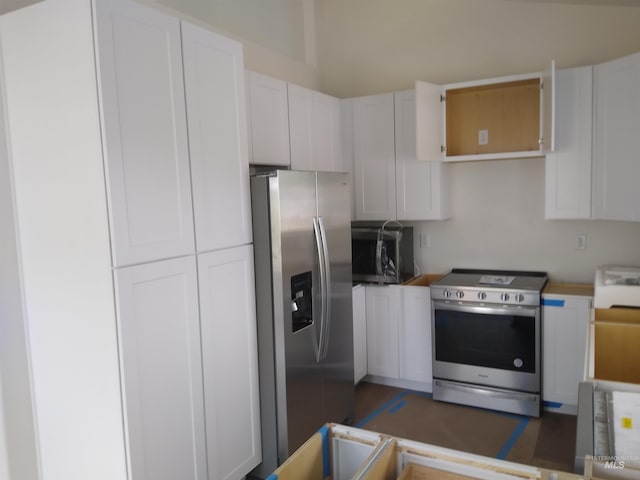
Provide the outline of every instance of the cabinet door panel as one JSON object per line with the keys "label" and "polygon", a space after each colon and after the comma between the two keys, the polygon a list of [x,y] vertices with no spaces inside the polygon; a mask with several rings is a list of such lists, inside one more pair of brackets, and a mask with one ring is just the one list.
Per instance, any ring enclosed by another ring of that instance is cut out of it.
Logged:
{"label": "cabinet door panel", "polygon": [[546,295],[543,299],[542,317],[543,321],[543,344],[542,348],[543,368],[543,400],[563,403],[573,406],[577,406],[578,390],[578,383],[583,380],[585,361],[587,336],[590,314],[591,301],[590,297],[573,297],[553,298],[554,303],[548,301],[552,298]]}
{"label": "cabinet door panel", "polygon": [[189,140],[192,174],[196,240],[198,252],[251,243],[251,229],[246,114],[242,45],[207,30],[183,22],[182,29],[186,97],[189,126]]}
{"label": "cabinet door panel", "polygon": [[447,174],[448,166],[439,161],[432,161],[416,160],[416,107],[414,90],[394,93],[395,107],[395,145],[396,167],[396,207],[398,220],[428,220],[443,219],[448,217],[448,178]]}
{"label": "cabinet door panel", "polygon": [[123,265],[187,254],[194,251],[193,222],[187,137],[179,20],[134,2],[115,0],[111,2],[97,2],[98,66],[102,103],[105,155],[112,227],[113,259],[115,265]]}
{"label": "cabinet door panel", "polygon": [[352,296],[353,305],[354,351],[354,382],[357,383],[367,374],[367,352],[366,319],[366,305],[365,286],[359,285],[353,287]]}
{"label": "cabinet door panel", "polygon": [[338,99],[321,93],[313,91],[313,129],[312,134],[314,149],[314,169],[321,171],[343,171],[342,158],[341,130],[340,109],[340,103]]}
{"label": "cabinet door panel", "polygon": [[368,374],[392,378],[398,378],[399,374],[398,343],[398,326],[400,310],[400,290],[393,286],[366,286],[367,352]]}
{"label": "cabinet door panel", "polygon": [[353,99],[354,151],[354,165],[356,204],[356,220],[384,220],[396,218],[395,167],[394,122],[394,107],[393,94],[385,94]]}
{"label": "cabinet door panel", "polygon": [[286,166],[290,165],[289,129],[287,87],[287,83],[283,81],[253,72],[248,72],[249,110],[249,117],[251,136],[251,157],[250,162],[254,164],[260,164]]}
{"label": "cabinet door panel", "polygon": [[400,378],[408,380],[428,383],[432,383],[431,330],[430,320],[431,314],[430,290],[426,287],[402,286],[403,312],[400,322]]}
{"label": "cabinet door panel", "polygon": [[557,96],[556,123],[557,138],[554,152],[546,154],[545,162],[545,217],[563,219],[591,218],[591,170],[592,148],[592,81],[593,67],[587,67],[558,70],[556,77]]}
{"label": "cabinet door panel", "polygon": [[188,479],[207,480],[205,448],[202,381],[196,264],[192,256],[177,259],[124,268],[116,271],[116,283],[125,403],[125,421],[132,478],[161,480]]}
{"label": "cabinet door panel", "polygon": [[640,136],[640,54],[637,54],[594,66],[595,112],[593,164],[594,169],[593,212],[594,218],[603,219],[640,221],[640,191],[637,187],[637,179],[640,175],[640,165],[637,160],[637,140]]}
{"label": "cabinet door panel", "polygon": [[288,99],[289,117],[291,160],[291,167],[295,170],[315,170],[313,147],[314,149],[313,128],[313,91],[296,85],[288,84]]}
{"label": "cabinet door panel", "polygon": [[254,286],[253,251],[251,245],[199,255],[198,268],[200,292],[201,324],[208,463],[211,478],[223,480],[242,478],[261,461],[259,395],[258,388],[257,333]]}
{"label": "cabinet door panel", "polygon": [[422,160],[433,161],[437,161],[444,160],[444,154],[441,149],[444,144],[444,107],[441,101],[441,97],[444,91],[442,86],[419,81],[416,81],[416,130],[417,134],[416,151],[417,157]]}

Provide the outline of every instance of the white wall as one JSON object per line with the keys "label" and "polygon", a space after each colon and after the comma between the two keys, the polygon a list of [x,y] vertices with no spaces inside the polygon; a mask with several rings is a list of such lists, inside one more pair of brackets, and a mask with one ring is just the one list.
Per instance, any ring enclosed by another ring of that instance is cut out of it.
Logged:
{"label": "white wall", "polygon": [[[420,222],[414,223],[415,249],[416,260],[423,273],[445,273],[454,267],[471,268],[526,269],[547,271],[553,280],[568,282],[592,282],[596,266],[608,264],[640,265],[640,223],[584,220],[544,220],[544,158],[455,163],[451,165],[452,218],[446,221]],[[421,248],[419,242],[421,231],[430,234],[429,248]],[[576,249],[576,235],[587,235],[586,249]]]}

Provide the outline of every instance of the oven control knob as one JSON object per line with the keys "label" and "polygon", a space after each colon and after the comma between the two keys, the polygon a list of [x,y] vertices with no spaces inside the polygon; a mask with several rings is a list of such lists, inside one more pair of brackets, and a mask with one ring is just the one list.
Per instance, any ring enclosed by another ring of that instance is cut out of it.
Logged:
{"label": "oven control knob", "polygon": [[443,291],[443,295],[446,299],[447,298],[451,297],[452,294],[450,290],[446,289]]}
{"label": "oven control knob", "polygon": [[510,297],[508,293],[503,293],[500,295],[500,299],[505,302],[509,301]]}
{"label": "oven control knob", "polygon": [[516,294],[515,297],[515,301],[519,303],[520,303],[524,302],[525,298],[523,294]]}
{"label": "oven control knob", "polygon": [[486,292],[480,291],[479,293],[478,291],[477,298],[480,300],[485,300],[487,296]]}
{"label": "oven control knob", "polygon": [[462,299],[464,296],[464,292],[460,290],[456,291],[456,294],[455,294],[458,299]]}

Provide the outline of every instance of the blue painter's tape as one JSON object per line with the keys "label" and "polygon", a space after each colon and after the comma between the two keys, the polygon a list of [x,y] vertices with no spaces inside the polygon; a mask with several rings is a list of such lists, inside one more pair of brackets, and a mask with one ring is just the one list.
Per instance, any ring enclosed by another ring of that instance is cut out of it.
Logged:
{"label": "blue painter's tape", "polygon": [[544,407],[553,408],[561,408],[563,405],[563,403],[558,402],[544,401],[543,404]]}
{"label": "blue painter's tape", "polygon": [[331,474],[330,454],[329,435],[329,428],[326,424],[317,431],[322,434],[322,454],[323,474],[323,478],[328,478]]}
{"label": "blue painter's tape", "polygon": [[503,460],[505,459],[528,424],[529,422],[529,418],[523,418],[513,431],[511,435],[495,458]]}
{"label": "blue painter's tape", "polygon": [[406,400],[402,400],[395,405],[389,409],[389,413],[394,413],[406,405]]}
{"label": "blue painter's tape", "polygon": [[278,480],[278,478],[277,474],[273,473],[272,474],[268,476],[266,480]]}
{"label": "blue painter's tape", "polygon": [[542,301],[542,305],[545,306],[564,307],[565,301],[566,300],[556,299],[547,299],[543,298]]}

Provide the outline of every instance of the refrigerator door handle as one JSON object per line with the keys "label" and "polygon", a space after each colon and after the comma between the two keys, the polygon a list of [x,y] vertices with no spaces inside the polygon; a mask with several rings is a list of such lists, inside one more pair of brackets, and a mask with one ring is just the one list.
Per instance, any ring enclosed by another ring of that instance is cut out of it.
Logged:
{"label": "refrigerator door handle", "polygon": [[316,249],[319,262],[320,288],[320,318],[319,322],[320,326],[320,330],[316,352],[316,360],[319,364],[323,357],[325,332],[326,327],[325,323],[326,311],[326,293],[325,289],[326,283],[326,265],[324,257],[324,247],[319,217],[313,217],[313,223],[314,235],[316,243]]}
{"label": "refrigerator door handle", "polygon": [[323,255],[325,274],[324,279],[323,298],[325,303],[323,324],[324,328],[324,336],[322,343],[321,360],[327,359],[330,335],[331,319],[331,270],[326,231],[322,217],[318,217],[318,222],[320,229],[322,244]]}

